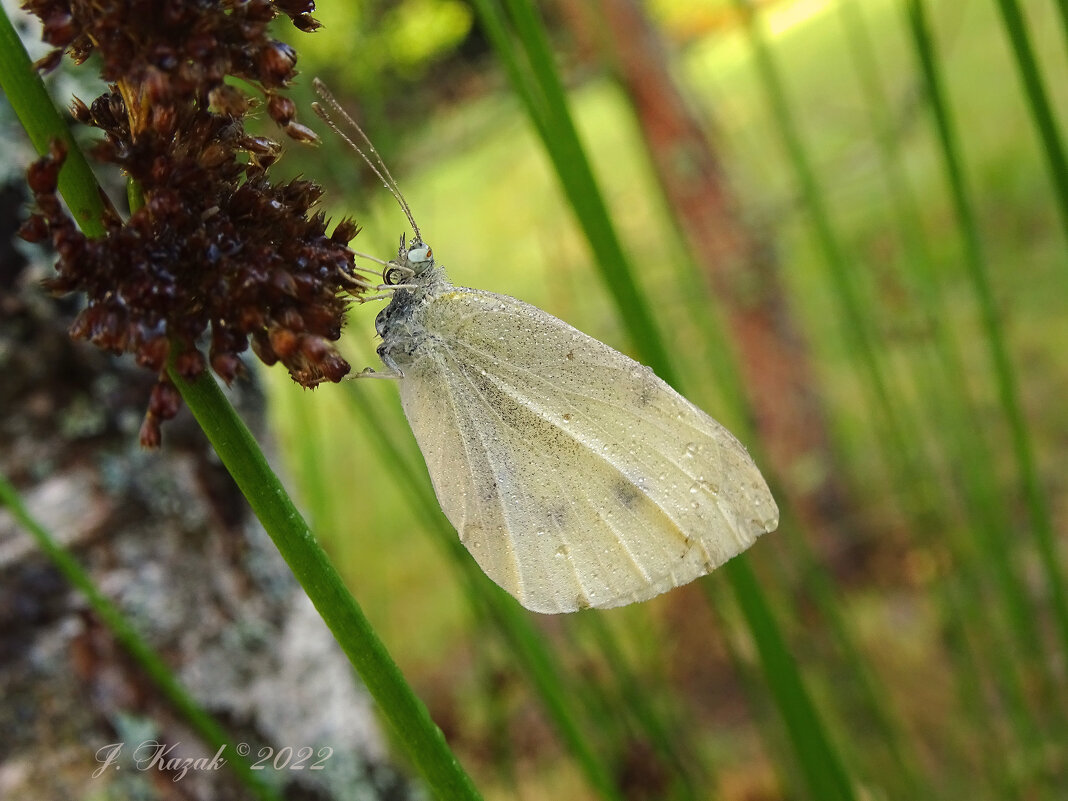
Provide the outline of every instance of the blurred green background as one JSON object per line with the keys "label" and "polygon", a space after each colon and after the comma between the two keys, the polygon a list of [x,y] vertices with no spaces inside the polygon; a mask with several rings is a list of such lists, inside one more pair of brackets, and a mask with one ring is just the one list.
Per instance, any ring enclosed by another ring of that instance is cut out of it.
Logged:
{"label": "blurred green background", "polygon": [[[538,35],[524,28],[523,3],[397,2],[322,3],[318,33],[291,36],[306,83],[296,89],[304,120],[325,135],[321,148],[291,151],[278,167],[326,183],[332,216],[354,215],[364,229],[352,246],[385,259],[393,256],[405,217],[360,160],[324,132],[309,110],[311,76],[323,78],[369,133],[391,166],[428,242],[454,282],[521,297],[642,361],[654,362],[645,323],[619,311],[614,291],[633,277],[680,389],[749,444],[783,506],[783,525],[744,556],[809,692],[828,747],[791,706],[792,691],[738,588],[722,572],[637,607],[556,618],[494,612],[494,589],[477,576],[430,497],[424,469],[389,382],[355,382],[304,393],[277,370],[266,371],[282,462],[313,525],[380,634],[488,798],[825,798],[839,768],[849,777],[837,798],[1061,798],[1068,787],[1068,634],[1064,590],[1068,423],[1068,266],[1063,128],[1068,118],[1068,7],[1053,0],[1028,0],[1017,28],[1011,2],[885,0],[765,3],[747,14],[745,2],[648,2],[644,20],[665,58],[664,92],[681,96],[713,159],[742,246],[710,255],[657,175],[656,163],[674,164],[685,182],[689,154],[657,152],[657,116],[621,77],[636,54],[610,27],[611,4],[549,4],[540,11],[556,75],[538,72]],[[546,86],[559,80],[629,264],[594,265],[610,253],[594,211],[570,200],[550,153],[570,141]],[[376,365],[373,304],[354,305],[343,345],[356,369]],[[524,107],[502,62],[511,53],[536,103]],[[497,18],[507,47],[482,32]]]}

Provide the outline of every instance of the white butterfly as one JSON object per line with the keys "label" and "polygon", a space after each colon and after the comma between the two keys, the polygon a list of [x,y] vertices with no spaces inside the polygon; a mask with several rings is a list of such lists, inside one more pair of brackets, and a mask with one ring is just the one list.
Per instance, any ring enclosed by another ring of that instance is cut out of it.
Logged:
{"label": "white butterfly", "polygon": [[[637,362],[537,308],[510,297],[452,285],[426,245],[397,186],[380,158],[381,171],[345,136],[395,194],[416,236],[406,247],[403,236],[396,260],[386,263],[379,288],[393,296],[375,322],[383,341],[377,351],[389,372],[362,374],[397,378],[404,411],[424,457],[439,503],[462,541],[487,575],[530,610],[547,613],[614,607],[644,600],[703,576],[750,546],[762,534],[778,527],[778,510],[764,479],[744,447],[726,429]],[[317,81],[319,94],[371,144]]]}

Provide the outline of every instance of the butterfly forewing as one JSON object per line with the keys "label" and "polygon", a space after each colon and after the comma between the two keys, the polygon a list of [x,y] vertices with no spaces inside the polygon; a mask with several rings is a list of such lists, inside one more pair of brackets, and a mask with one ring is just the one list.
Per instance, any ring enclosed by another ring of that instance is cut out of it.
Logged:
{"label": "butterfly forewing", "polygon": [[446,286],[418,310],[419,324],[427,333],[400,383],[405,412],[425,458],[441,506],[484,572],[531,610],[561,613],[587,607],[611,607],[642,600],[698,578],[749,546],[762,533],[776,528],[778,512],[765,482],[745,450],[729,432],[636,362],[537,308],[505,296]]}

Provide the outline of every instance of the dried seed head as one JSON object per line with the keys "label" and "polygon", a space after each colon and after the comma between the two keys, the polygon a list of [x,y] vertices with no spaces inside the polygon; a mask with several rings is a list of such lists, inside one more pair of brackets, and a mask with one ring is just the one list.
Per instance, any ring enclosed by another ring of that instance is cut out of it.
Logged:
{"label": "dried seed head", "polygon": [[[265,174],[282,150],[276,141],[244,132],[243,118],[254,100],[225,83],[226,76],[237,76],[264,92],[268,114],[293,140],[314,141],[315,135],[296,120],[296,105],[278,92],[295,77],[296,51],[269,36],[269,25],[280,10],[301,29],[313,29],[311,0],[169,3],[152,0],[102,0],[73,4],[66,0],[28,0],[26,7],[44,20],[46,40],[81,62],[95,52],[110,89],[90,103],[73,99],[71,111],[77,121],[100,129],[104,137],[90,150],[96,159],[117,166],[139,186],[145,204],[123,222],[114,215],[105,220],[106,236],[89,240],[78,229],[55,195],[65,150],[59,143],[27,172],[37,209],[23,227],[25,237],[39,241],[50,237],[59,259],[49,286],[56,292],[84,292],[88,303],[72,324],[71,334],[111,351],[132,353],[138,363],[162,376],[149,400],[140,438],[148,448],[159,444],[161,423],[177,412],[179,395],[163,371],[170,355],[179,374],[192,380],[210,366],[227,383],[243,371],[240,355],[249,348],[267,365],[281,360],[294,379],[306,386],[341,379],[350,369],[333,344],[340,336],[346,304],[340,293],[352,281],[352,255],[347,246],[359,228],[344,219],[329,234],[323,216],[312,211],[323,190],[307,180],[272,183]],[[210,333],[209,359],[197,346]]]}

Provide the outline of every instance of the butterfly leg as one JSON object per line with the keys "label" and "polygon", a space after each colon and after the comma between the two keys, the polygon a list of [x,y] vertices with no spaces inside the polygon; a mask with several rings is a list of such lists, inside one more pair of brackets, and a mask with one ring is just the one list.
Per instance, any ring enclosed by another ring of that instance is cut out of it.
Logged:
{"label": "butterfly leg", "polygon": [[[358,303],[363,303],[388,299],[392,298],[392,292],[368,296],[356,296],[355,299]],[[384,287],[368,287],[375,289],[380,289]]]}
{"label": "butterfly leg", "polygon": [[388,371],[382,372],[377,372],[372,368],[368,367],[350,378],[357,379],[364,378],[387,379],[399,380],[404,377],[403,372],[397,368],[393,368]]}

